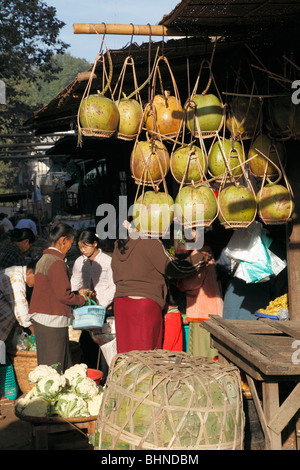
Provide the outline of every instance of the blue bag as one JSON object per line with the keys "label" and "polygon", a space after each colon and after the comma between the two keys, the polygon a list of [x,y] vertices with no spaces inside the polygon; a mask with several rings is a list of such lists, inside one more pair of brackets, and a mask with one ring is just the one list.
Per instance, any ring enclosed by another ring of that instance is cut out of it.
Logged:
{"label": "blue bag", "polygon": [[77,329],[84,330],[88,329],[99,328],[103,326],[106,312],[106,308],[102,306],[98,306],[95,302],[88,297],[89,305],[73,309],[73,314],[72,325],[73,329]]}

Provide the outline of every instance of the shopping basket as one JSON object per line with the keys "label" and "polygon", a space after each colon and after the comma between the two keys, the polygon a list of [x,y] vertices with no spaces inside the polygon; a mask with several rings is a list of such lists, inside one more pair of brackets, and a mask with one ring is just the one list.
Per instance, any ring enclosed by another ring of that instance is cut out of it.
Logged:
{"label": "shopping basket", "polygon": [[6,364],[0,364],[0,397],[3,396],[11,400],[16,400],[18,393],[18,387],[13,367],[8,357],[6,358]]}
{"label": "shopping basket", "polygon": [[98,306],[95,302],[88,297],[89,305],[73,309],[73,315],[72,326],[74,330],[78,329],[82,330],[89,329],[98,328],[103,326],[106,312],[106,308],[102,306]]}

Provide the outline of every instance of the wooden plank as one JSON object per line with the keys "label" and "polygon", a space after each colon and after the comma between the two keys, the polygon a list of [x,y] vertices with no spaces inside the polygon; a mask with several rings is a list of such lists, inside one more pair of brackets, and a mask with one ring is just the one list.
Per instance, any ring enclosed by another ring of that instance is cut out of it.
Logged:
{"label": "wooden plank", "polygon": [[[268,382],[266,381],[262,383],[263,407],[264,413],[267,423],[271,423],[270,422],[279,409],[279,388],[277,382]],[[281,450],[282,446],[282,442],[281,435],[276,433],[270,428],[270,445],[266,450]]]}
{"label": "wooden plank", "polygon": [[276,321],[268,319],[261,319],[260,321],[269,325],[273,328],[294,338],[295,339],[299,339],[300,341],[300,331],[294,328],[289,326],[290,325],[285,322],[287,321]]}
{"label": "wooden plank", "polygon": [[264,413],[259,397],[257,391],[254,380],[250,376],[246,375],[252,396],[261,425],[264,434],[266,447],[268,448],[270,447],[271,439],[270,433]]}
{"label": "wooden plank", "polygon": [[272,418],[268,424],[269,428],[273,431],[278,434],[282,432],[282,431],[298,411],[300,407],[300,383],[298,383],[289,395],[281,405],[278,411]]}
{"label": "wooden plank", "polygon": [[[300,188],[299,181],[300,159],[292,157],[288,159],[288,164],[286,169],[287,173],[287,177],[292,188],[294,198],[295,208],[293,213],[292,230],[291,234],[289,235],[288,231],[291,227],[286,225],[287,251],[288,288],[289,306],[289,314],[291,320],[300,320],[300,268]],[[291,139],[287,144],[287,155],[296,155],[299,150],[299,141]]]}
{"label": "wooden plank", "polygon": [[276,356],[277,361],[284,358],[283,357],[280,352],[272,349],[270,345],[266,348],[264,342],[257,340],[258,337],[241,331],[238,327],[235,326],[231,323],[226,322],[226,320],[222,318],[217,316],[213,316],[210,321],[215,321],[221,324],[225,328],[237,337],[246,342],[248,346],[256,348],[263,354],[270,359],[270,353],[273,353],[274,357]]}
{"label": "wooden plank", "polygon": [[[267,373],[267,370],[270,363],[269,359],[256,350],[246,344],[241,342],[241,340],[229,332],[220,325],[211,321],[202,322],[205,329],[211,333],[211,341],[218,351],[222,351],[222,354],[234,363],[244,370],[248,370],[251,375],[258,380],[262,380],[262,376],[259,372],[260,369],[263,373]],[[258,375],[257,377],[256,371],[258,371]]]}
{"label": "wooden plank", "polygon": [[296,364],[292,362],[292,357],[287,354],[283,362],[276,361],[276,353],[275,353],[273,362],[254,348],[249,346],[239,338],[235,336],[218,323],[211,320],[209,321],[203,322],[202,326],[208,331],[210,332],[212,345],[214,347],[224,356],[228,358],[233,363],[257,380],[263,380],[267,377],[278,376],[284,378],[288,376],[293,376],[293,379],[300,377],[300,364]]}

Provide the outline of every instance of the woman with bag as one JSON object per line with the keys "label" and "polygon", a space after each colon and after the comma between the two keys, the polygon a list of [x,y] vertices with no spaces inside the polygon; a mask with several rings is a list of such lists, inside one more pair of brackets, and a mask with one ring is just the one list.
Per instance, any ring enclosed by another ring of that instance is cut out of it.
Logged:
{"label": "woman with bag", "polygon": [[29,311],[35,331],[38,364],[51,365],[58,364],[57,371],[63,372],[72,365],[71,353],[69,347],[68,328],[72,316],[70,307],[75,306],[83,306],[86,301],[86,295],[84,290],[80,290],[78,294],[72,293],[66,265],[64,260],[74,241],[76,233],[73,228],[64,223],[60,223],[50,230],[50,247],[44,251],[42,256],[37,264],[35,274],[35,283],[32,294]]}

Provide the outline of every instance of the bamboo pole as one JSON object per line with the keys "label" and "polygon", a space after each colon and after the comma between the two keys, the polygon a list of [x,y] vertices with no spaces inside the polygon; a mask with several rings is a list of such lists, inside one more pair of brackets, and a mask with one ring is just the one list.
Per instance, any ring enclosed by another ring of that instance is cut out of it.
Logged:
{"label": "bamboo pole", "polygon": [[98,24],[88,23],[73,23],[73,34],[97,34],[128,35],[161,36],[183,36],[182,32],[175,28],[170,28],[163,25],[145,25],[123,24],[110,24],[102,23]]}

